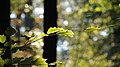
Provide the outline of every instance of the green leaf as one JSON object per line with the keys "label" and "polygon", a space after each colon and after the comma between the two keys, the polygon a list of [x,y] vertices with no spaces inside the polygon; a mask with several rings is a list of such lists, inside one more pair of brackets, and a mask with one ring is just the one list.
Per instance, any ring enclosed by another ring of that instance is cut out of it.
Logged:
{"label": "green leaf", "polygon": [[64,29],[63,28],[59,28],[58,26],[58,28],[54,27],[52,29],[52,27],[48,29],[47,34],[58,33],[56,32],[64,31]]}
{"label": "green leaf", "polygon": [[60,62],[57,64],[57,67],[64,67],[64,63]]}
{"label": "green leaf", "polygon": [[52,27],[48,29],[47,34],[50,35],[48,34],[53,34],[54,33],[55,34],[67,36],[73,36],[75,34],[70,30],[66,30],[62,28],[57,27],[59,28],[53,27],[52,29]]}
{"label": "green leaf", "polygon": [[41,38],[49,35],[46,35],[48,34],[43,33],[41,33],[40,36]]}
{"label": "green leaf", "polygon": [[40,65],[39,64],[41,65],[42,64],[47,64],[46,61],[47,59],[42,58],[38,58],[36,62],[36,64]]}
{"label": "green leaf", "polygon": [[88,27],[85,31],[87,32],[91,32],[97,30],[98,31],[102,29],[98,27],[90,26],[92,27]]}
{"label": "green leaf", "polygon": [[72,37],[74,34],[71,30],[63,30],[57,33],[57,34],[61,35],[68,36]]}
{"label": "green leaf", "polygon": [[95,10],[97,12],[101,12],[101,8],[100,7],[96,7]]}
{"label": "green leaf", "polygon": [[11,65],[11,60],[9,59],[5,59],[5,64],[9,65],[10,63]]}
{"label": "green leaf", "polygon": [[20,60],[20,65],[19,63],[20,67],[31,67],[32,61],[33,58],[31,57],[29,58],[25,58]]}
{"label": "green leaf", "polygon": [[0,35],[0,42],[3,43],[6,41],[6,36],[2,35]]}
{"label": "green leaf", "polygon": [[5,33],[9,36],[10,36],[16,33],[16,30],[10,26],[11,27],[7,27],[7,30],[6,28]]}
{"label": "green leaf", "polygon": [[22,47],[12,47],[11,52],[14,53],[19,49]]}
{"label": "green leaf", "polygon": [[38,38],[34,37],[31,37],[29,40],[32,42],[33,42]]}
{"label": "green leaf", "polygon": [[4,44],[5,48],[6,47],[11,45],[12,44],[16,43],[16,41],[12,40],[9,41]]}
{"label": "green leaf", "polygon": [[4,60],[0,57],[0,67],[3,67],[4,63],[5,64]]}
{"label": "green leaf", "polygon": [[40,64],[42,65],[38,65],[37,67],[48,67],[48,64]]}
{"label": "green leaf", "polygon": [[0,55],[3,55],[5,51],[5,49],[4,48],[0,48]]}

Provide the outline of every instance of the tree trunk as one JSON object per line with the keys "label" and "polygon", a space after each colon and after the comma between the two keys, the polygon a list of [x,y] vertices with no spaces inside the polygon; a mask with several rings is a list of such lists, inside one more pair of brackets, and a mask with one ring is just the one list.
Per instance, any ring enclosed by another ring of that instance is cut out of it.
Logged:
{"label": "tree trunk", "polygon": [[[34,27],[33,21],[35,20],[30,16],[32,14],[32,10],[29,8],[30,12],[29,10],[29,12],[24,12],[25,14],[25,26],[28,32],[29,31]],[[31,5],[32,7],[32,0],[29,0],[25,3],[30,7]],[[28,9],[28,8],[24,8],[27,9]]]}
{"label": "tree trunk", "polygon": [[[10,26],[10,0],[1,0],[0,5],[0,10],[1,8],[0,13],[0,35],[5,35],[7,37],[7,41],[10,39],[9,36],[8,37],[5,33],[6,28]],[[5,59],[11,59],[11,55],[10,46],[6,47],[4,47],[4,44],[0,43],[0,48],[5,48],[6,49],[4,55],[2,55],[2,58]],[[11,65],[7,66],[7,65],[4,67],[8,67]]]}
{"label": "tree trunk", "polygon": [[[51,27],[57,27],[57,10],[56,6],[57,4],[57,0],[44,0],[44,32],[47,33],[47,30]],[[48,36],[50,37],[45,37],[44,40],[44,47],[43,58],[47,59],[47,63],[51,63],[56,61],[56,50],[57,36]]]}
{"label": "tree trunk", "polygon": [[[118,24],[114,27],[113,28],[113,32],[114,30],[113,34],[114,38],[113,37],[114,45],[115,46],[112,46],[109,52],[108,57],[109,59],[113,59],[112,60],[114,63],[113,67],[119,67],[120,65],[120,60],[119,56],[116,55],[120,54],[120,28],[119,23],[120,25],[120,21],[119,18],[118,20],[119,16],[120,11],[118,14],[117,10],[113,9],[113,11],[112,9],[110,13],[111,15],[112,23],[114,24]],[[114,6],[118,6],[119,2],[118,0],[114,1],[116,2],[112,2],[113,7]],[[112,58],[114,56],[116,56],[116,58]]]}

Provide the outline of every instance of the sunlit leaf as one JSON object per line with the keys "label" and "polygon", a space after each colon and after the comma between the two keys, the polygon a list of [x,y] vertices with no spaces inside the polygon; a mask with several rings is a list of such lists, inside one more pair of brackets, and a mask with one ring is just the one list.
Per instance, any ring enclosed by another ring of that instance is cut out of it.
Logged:
{"label": "sunlit leaf", "polygon": [[52,28],[48,29],[47,34],[52,34],[52,33],[60,35],[69,36],[73,36],[74,34],[71,30],[67,30],[62,28],[57,27],[59,28],[53,27],[54,28],[50,27]]}
{"label": "sunlit leaf", "polygon": [[6,41],[6,36],[2,35],[0,35],[0,42],[3,43]]}
{"label": "sunlit leaf", "polygon": [[48,64],[46,63],[46,59],[39,57],[41,58],[39,58],[35,56],[33,58],[33,62],[32,63],[36,65],[38,67],[48,67]]}
{"label": "sunlit leaf", "polygon": [[62,28],[58,28],[54,27],[52,29],[52,27],[48,29],[47,34],[50,34],[58,32],[65,29]]}
{"label": "sunlit leaf", "polygon": [[49,35],[46,35],[48,34],[43,33],[41,33],[40,36],[41,38]]}
{"label": "sunlit leaf", "polygon": [[101,12],[101,8],[100,7],[96,7],[95,10],[97,12]]}
{"label": "sunlit leaf", "polygon": [[74,34],[71,30],[63,30],[57,33],[57,34],[61,35],[68,36],[72,37]]}
{"label": "sunlit leaf", "polygon": [[42,65],[37,65],[37,67],[48,67],[48,64],[40,64]]}
{"label": "sunlit leaf", "polygon": [[60,62],[57,64],[57,67],[64,67],[64,63]]}
{"label": "sunlit leaf", "polygon": [[42,58],[38,58],[36,62],[36,64],[39,64],[37,65],[42,64],[47,64],[46,61],[47,59]]}
{"label": "sunlit leaf", "polygon": [[90,26],[92,27],[89,27],[84,31],[88,32],[92,32],[96,30],[98,31],[102,29],[98,27]]}
{"label": "sunlit leaf", "polygon": [[29,40],[33,42],[34,41],[36,40],[36,37],[31,37]]}

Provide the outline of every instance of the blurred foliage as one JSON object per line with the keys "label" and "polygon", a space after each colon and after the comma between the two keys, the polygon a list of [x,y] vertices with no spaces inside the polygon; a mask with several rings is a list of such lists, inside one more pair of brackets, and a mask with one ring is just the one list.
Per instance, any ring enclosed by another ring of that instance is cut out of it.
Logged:
{"label": "blurred foliage", "polygon": [[6,41],[6,36],[2,35],[0,35],[0,42],[3,43]]}
{"label": "blurred foliage", "polygon": [[[64,59],[62,60],[67,62],[66,67],[109,67],[114,66],[119,63],[113,62],[113,59],[111,58],[108,59],[109,54],[111,49],[114,45],[114,40],[113,35],[114,28],[118,28],[120,23],[116,23],[119,22],[120,6],[120,1],[118,0],[58,0],[58,25],[61,27],[65,28],[72,29],[74,33],[74,38],[70,39],[64,38],[65,37],[61,38],[64,42],[64,39],[67,39],[68,43],[69,41],[68,49],[69,47],[68,51],[67,49],[68,53],[69,54],[65,55],[69,59],[65,60]],[[114,59],[119,59],[116,57],[114,57]],[[60,60],[62,59],[57,58]],[[63,53],[62,55],[64,55]]]}
{"label": "blurred foliage", "polygon": [[[16,11],[18,9],[23,9],[25,5],[28,0],[16,0],[18,1],[15,0],[11,0],[11,9],[12,11]],[[17,7],[16,8],[16,6],[17,6]]]}
{"label": "blurred foliage", "polygon": [[5,63],[3,59],[1,57],[0,60],[0,67],[3,67],[4,63]]}

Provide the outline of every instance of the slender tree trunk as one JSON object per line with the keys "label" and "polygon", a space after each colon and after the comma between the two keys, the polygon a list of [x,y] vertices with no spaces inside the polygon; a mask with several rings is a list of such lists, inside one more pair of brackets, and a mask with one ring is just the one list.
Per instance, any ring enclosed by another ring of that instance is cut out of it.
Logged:
{"label": "slender tree trunk", "polygon": [[[47,33],[47,30],[51,27],[57,27],[57,10],[56,6],[57,4],[57,0],[44,0],[44,32]],[[44,40],[44,47],[43,58],[47,59],[47,63],[51,63],[56,61],[56,50],[57,36],[51,36],[49,37],[45,37]]]}
{"label": "slender tree trunk", "polygon": [[[6,28],[10,26],[10,0],[1,0],[0,5],[0,10],[1,8],[0,13],[0,35],[4,35],[7,36],[7,42],[9,39],[9,35],[8,37],[5,33]],[[6,49],[4,55],[1,57],[4,59],[11,59],[11,57],[10,46],[6,47],[4,47],[4,44],[0,43],[0,48],[5,48]],[[10,67],[6,65],[5,67]]]}
{"label": "slender tree trunk", "polygon": [[[119,18],[119,14],[120,12],[118,13],[116,10],[113,9],[113,10],[112,9],[110,14],[111,14],[111,19],[112,19],[112,22],[113,24],[118,24],[118,26],[115,26],[113,29],[114,32],[113,32],[113,36],[114,38],[113,38],[113,41],[114,41],[114,46],[111,47],[110,51],[109,51],[108,57],[109,59],[112,59],[113,62],[114,62],[114,64],[113,67],[119,67],[120,66],[120,59],[119,56],[117,56],[117,54],[120,54],[120,26],[119,25],[120,24],[120,20],[118,19]],[[115,2],[112,2],[112,4],[113,6],[118,6],[119,2],[118,0],[116,0]],[[116,55],[116,58],[111,58]],[[119,23],[119,24],[118,23]]]}
{"label": "slender tree trunk", "polygon": [[[30,15],[32,14],[32,10],[28,11],[30,12],[25,12],[25,25],[27,29],[27,31],[30,31],[34,26],[33,22],[34,20]],[[26,4],[29,6],[32,6],[32,0],[28,0]],[[26,8],[25,7],[25,9],[26,9]]]}
{"label": "slender tree trunk", "polygon": [[[111,49],[111,56],[114,56],[116,54],[120,54],[120,27],[118,27],[114,29],[114,34],[113,32],[114,38],[114,44],[115,44]],[[112,59],[115,64],[114,63],[114,67],[119,67],[120,65],[120,58],[118,56],[114,59]],[[118,23],[119,23],[119,22],[118,21]]]}
{"label": "slender tree trunk", "polygon": [[17,13],[16,25],[16,29],[17,31],[16,36],[18,39],[19,43],[18,44],[20,43],[20,35],[21,37],[20,30],[20,26],[21,22],[20,24],[19,21],[21,16],[21,9],[18,9],[18,10],[20,13],[18,15]]}

